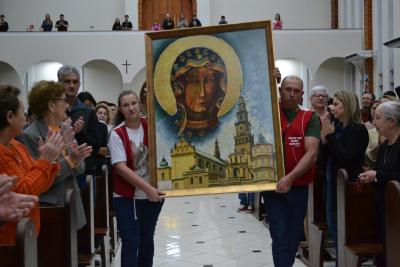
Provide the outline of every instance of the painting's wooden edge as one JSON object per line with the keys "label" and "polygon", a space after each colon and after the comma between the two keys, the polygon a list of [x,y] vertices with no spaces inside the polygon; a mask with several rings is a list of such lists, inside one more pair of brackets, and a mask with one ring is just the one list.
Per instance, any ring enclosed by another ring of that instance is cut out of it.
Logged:
{"label": "painting's wooden edge", "polygon": [[258,184],[248,185],[230,186],[212,187],[206,188],[184,189],[167,190],[163,191],[166,198],[170,197],[191,196],[201,195],[216,194],[234,193],[243,192],[251,192],[268,191],[272,191],[276,189],[276,183],[269,183],[267,184]]}
{"label": "painting's wooden edge", "polygon": [[147,97],[148,135],[149,156],[150,180],[152,186],[157,187],[157,165],[156,146],[155,123],[155,115],[154,102],[155,94],[154,96],[153,75],[153,60],[152,53],[153,55],[152,40],[146,33],[145,35],[145,44],[146,66],[146,77],[147,93]]}
{"label": "painting's wooden edge", "polygon": [[[280,122],[280,118],[276,79],[273,75],[275,66],[274,61],[274,55],[272,37],[272,27],[270,21],[258,21],[252,22],[203,27],[152,32],[145,33],[146,64],[147,90],[147,99],[149,132],[149,160],[151,184],[157,188],[157,166],[155,124],[155,114],[154,103],[155,99],[153,74],[154,70],[152,55],[153,54],[152,43],[155,40],[198,35],[205,35],[246,30],[265,29],[269,71],[270,89],[272,103],[274,130],[274,137],[278,179],[284,176],[284,161],[282,140]],[[229,193],[266,191],[275,190],[276,183],[261,184],[249,185],[229,186],[205,188],[165,190],[166,197],[172,197],[196,195],[216,194]]]}
{"label": "painting's wooden edge", "polygon": [[270,89],[271,95],[273,116],[274,132],[274,138],[276,158],[276,162],[278,178],[279,179],[285,176],[284,159],[282,137],[281,130],[280,117],[279,102],[277,86],[276,79],[273,74],[275,67],[274,53],[272,35],[272,26],[270,21],[266,21],[266,38],[268,58],[269,74],[270,80]]}
{"label": "painting's wooden edge", "polygon": [[234,24],[228,24],[212,26],[205,26],[199,27],[178,29],[149,32],[145,34],[153,40],[173,38],[178,38],[188,36],[203,35],[207,35],[221,33],[239,31],[243,30],[247,30],[264,29],[266,24],[270,21],[257,21],[255,22],[250,22]]}

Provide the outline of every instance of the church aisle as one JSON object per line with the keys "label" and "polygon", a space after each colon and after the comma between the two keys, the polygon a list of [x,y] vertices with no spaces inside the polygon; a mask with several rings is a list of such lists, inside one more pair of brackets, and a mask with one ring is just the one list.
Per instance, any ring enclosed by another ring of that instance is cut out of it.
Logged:
{"label": "church aisle", "polygon": [[[273,266],[271,247],[271,241],[268,230],[250,213],[238,213],[239,201],[237,194],[225,194],[221,195],[214,195],[190,197],[171,198],[166,200],[156,229],[154,267],[250,267]],[[301,267],[305,265],[296,260],[295,267]],[[115,267],[119,267],[119,254],[115,262]]]}

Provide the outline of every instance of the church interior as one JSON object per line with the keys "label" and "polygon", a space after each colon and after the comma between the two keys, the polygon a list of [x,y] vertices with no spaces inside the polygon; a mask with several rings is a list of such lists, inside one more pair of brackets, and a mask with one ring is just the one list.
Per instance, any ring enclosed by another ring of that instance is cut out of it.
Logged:
{"label": "church interior", "polygon": [[[229,24],[269,20],[274,21],[278,12],[282,20],[281,29],[272,29],[274,63],[283,78],[290,75],[297,75],[303,82],[304,93],[301,106],[306,110],[311,109],[312,88],[319,85],[326,87],[331,97],[342,90],[354,93],[360,101],[365,92],[373,93],[378,101],[388,90],[400,99],[400,0],[245,0],[113,0],[62,1],[40,0],[33,1],[15,0],[0,0],[0,12],[8,23],[8,32],[0,32],[0,84],[6,83],[20,88],[22,100],[27,107],[29,92],[34,84],[42,80],[57,80],[57,70],[65,64],[78,68],[81,81],[79,92],[90,92],[97,101],[104,101],[117,104],[118,95],[125,90],[132,90],[141,96],[146,88],[146,33],[152,31],[156,22],[162,23],[167,12],[177,26],[181,12],[188,20],[196,14],[203,27],[218,25],[221,16],[225,16]],[[268,220],[260,192],[256,192],[250,209],[243,211],[237,193],[166,198],[155,230],[153,267],[238,267],[287,266],[274,264]],[[257,130],[258,125],[241,133],[238,125],[248,126],[246,105],[242,104],[246,120],[241,121],[239,114],[229,139],[245,138],[241,145],[236,144],[233,152],[223,159],[220,154],[221,140],[216,140],[212,151],[204,152],[182,139],[169,149],[175,166],[164,158],[158,162],[157,177],[174,189],[222,186],[218,179],[228,173],[227,183],[251,178],[270,181],[275,177],[272,147]],[[373,206],[371,192],[365,193],[354,206],[347,207],[344,199],[338,197],[337,208],[343,208],[343,213],[338,213],[337,245],[330,239],[326,224],[318,224],[325,215],[323,209],[323,190],[315,183],[310,186],[307,215],[304,221],[304,237],[299,246],[293,266],[344,266],[400,266],[400,256],[394,255],[395,260],[387,258],[387,265],[380,265],[374,256],[382,252],[382,247],[400,249],[400,231],[393,232],[397,240],[392,246],[364,244],[371,235],[356,232],[351,239],[346,240],[348,232],[357,228],[356,218],[352,223],[348,223],[350,208],[364,210],[362,199]],[[121,242],[112,205],[113,192],[108,192],[112,184],[112,174],[108,172],[108,184],[97,183],[97,194],[107,195],[107,201],[97,199],[95,205],[103,202],[108,214],[104,216],[103,235],[91,234],[87,246],[92,258],[86,262],[79,256],[79,248],[58,257],[68,257],[65,265],[55,262],[51,265],[12,263],[6,266],[92,266],[121,267]],[[50,14],[54,23],[62,13],[69,24],[68,31],[61,32],[54,28],[50,32],[40,29],[46,13]],[[128,14],[133,29],[119,31],[112,31],[115,18],[123,19]],[[193,161],[193,166],[199,161],[199,166],[178,169],[179,159],[183,162]],[[0,245],[0,263],[11,254]],[[397,198],[398,203],[394,218],[400,223],[400,202]],[[204,172],[205,165],[216,168],[214,172]],[[98,219],[92,206],[88,216]],[[338,185],[338,193],[342,188],[344,196],[352,195]],[[243,44],[251,49],[252,43],[243,40]],[[263,160],[268,164],[262,168],[259,164]],[[361,252],[348,252],[361,247]],[[180,179],[172,179],[179,173]],[[358,225],[365,223],[359,218]],[[32,256],[37,262],[37,255]]]}

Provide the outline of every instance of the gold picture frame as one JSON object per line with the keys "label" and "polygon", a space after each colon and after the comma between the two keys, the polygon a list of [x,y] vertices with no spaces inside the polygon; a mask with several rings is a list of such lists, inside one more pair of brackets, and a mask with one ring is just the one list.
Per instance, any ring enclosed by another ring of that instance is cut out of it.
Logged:
{"label": "gold picture frame", "polygon": [[271,22],[267,21],[254,22],[145,33],[148,99],[147,100],[149,127],[149,149],[150,175],[152,184],[166,193],[167,197],[177,196],[274,190],[278,179],[284,176],[284,164],[276,82],[273,76],[274,64]]}

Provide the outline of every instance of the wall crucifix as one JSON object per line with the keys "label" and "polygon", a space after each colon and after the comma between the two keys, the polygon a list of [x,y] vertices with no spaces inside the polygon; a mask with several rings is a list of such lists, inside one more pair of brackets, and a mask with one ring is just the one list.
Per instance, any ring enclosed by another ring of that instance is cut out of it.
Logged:
{"label": "wall crucifix", "polygon": [[132,65],[133,64],[129,64],[127,60],[126,61],[124,64],[121,65],[125,66],[126,72],[127,75],[128,73],[128,66]]}

